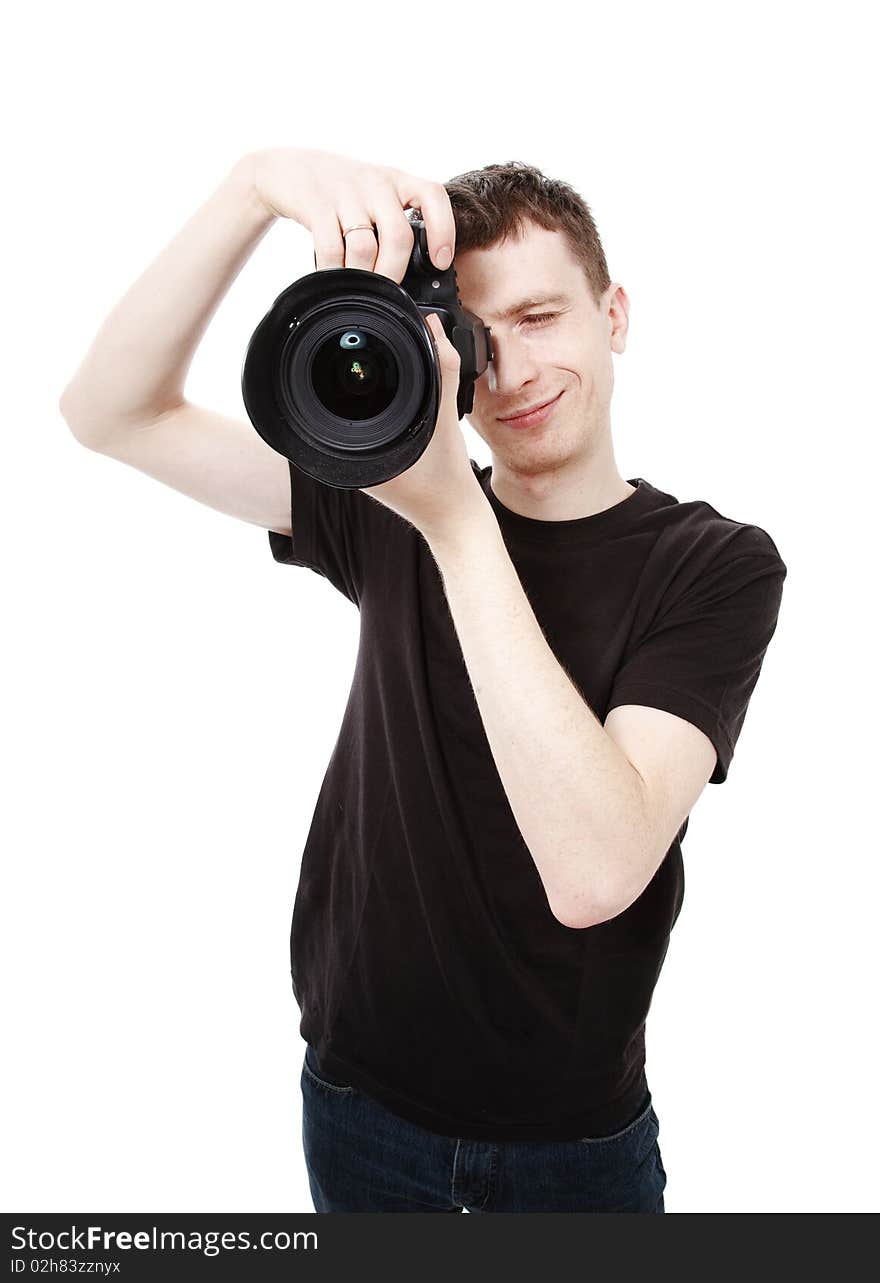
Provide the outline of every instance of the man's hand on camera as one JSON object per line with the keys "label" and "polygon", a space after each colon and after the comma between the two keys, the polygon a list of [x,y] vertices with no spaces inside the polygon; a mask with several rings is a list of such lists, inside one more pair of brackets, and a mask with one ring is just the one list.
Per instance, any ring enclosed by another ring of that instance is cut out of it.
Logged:
{"label": "man's hand on camera", "polygon": [[[445,270],[455,253],[455,220],[445,186],[396,169],[313,149],[271,148],[249,154],[244,161],[256,195],[270,213],[299,222],[313,233],[316,270],[345,267],[377,272],[400,284],[405,274],[413,248],[413,232],[405,210],[417,206],[424,220],[432,263]],[[457,533],[473,518],[495,518],[472,469],[457,413],[460,360],[435,314],[428,317],[441,369],[441,400],[436,427],[420,459],[396,478],[363,491],[410,521],[430,542]]]}
{"label": "man's hand on camera", "polygon": [[428,445],[417,461],[397,477],[372,487],[364,487],[363,491],[403,517],[419,530],[429,544],[453,537],[470,521],[494,517],[472,467],[458,417],[457,400],[461,358],[448,338],[436,314],[432,313],[425,318],[432,332],[441,369],[441,400],[436,425]]}
{"label": "man's hand on camera", "polygon": [[377,272],[400,284],[406,273],[414,237],[406,213],[407,208],[419,208],[424,219],[432,264],[445,271],[453,257],[455,245],[455,222],[450,200],[443,184],[399,170],[324,151],[305,148],[268,148],[248,154],[243,162],[255,195],[269,213],[298,222],[311,231],[314,240],[316,269],[354,268]]}

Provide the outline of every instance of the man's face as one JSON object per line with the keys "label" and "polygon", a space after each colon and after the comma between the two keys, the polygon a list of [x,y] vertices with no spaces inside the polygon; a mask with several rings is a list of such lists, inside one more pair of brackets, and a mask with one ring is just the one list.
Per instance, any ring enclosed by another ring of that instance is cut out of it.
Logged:
{"label": "man's face", "polygon": [[[528,222],[522,238],[456,255],[455,264],[461,304],[491,327],[496,383],[495,391],[490,390],[487,371],[474,384],[474,408],[467,420],[499,460],[519,475],[536,476],[592,457],[610,430],[609,408],[613,385],[612,352],[624,351],[629,303],[622,287],[612,283],[597,307],[582,268],[572,255],[563,234]],[[543,421],[529,424],[502,420],[560,396],[559,402]],[[529,300],[535,303],[508,315],[508,310]]]}

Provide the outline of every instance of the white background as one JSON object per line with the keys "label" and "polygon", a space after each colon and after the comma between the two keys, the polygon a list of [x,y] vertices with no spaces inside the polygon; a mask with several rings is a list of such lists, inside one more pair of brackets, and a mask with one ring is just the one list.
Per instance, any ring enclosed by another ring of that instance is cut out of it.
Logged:
{"label": "white background", "polygon": [[[57,400],[109,310],[245,152],[270,145],[322,147],[441,180],[490,162],[522,159],[574,184],[592,206],[612,272],[632,298],[629,346],[617,362],[612,422],[619,471],[769,530],[789,569],[779,621],[725,787],[710,786],[696,805],[684,846],[688,890],[648,1021],[648,1075],[661,1127],[668,1212],[863,1212],[878,1209],[874,930],[876,919],[874,538],[878,277],[873,67],[865,4],[558,5],[347,5],[304,10],[291,5],[95,4],[17,7],[4,73],[4,599],[3,973],[7,988],[3,1204],[10,1211],[312,1211],[300,1142],[302,1042],[289,978],[288,931],[301,851],[346,701],[357,641],[357,611],[316,574],[274,563],[265,531],[223,515],[75,442]],[[189,399],[244,418],[239,369],[250,334],[282,287],[313,268],[309,233],[279,221],[263,240],[222,303],[191,366]],[[485,445],[466,427],[471,457],[489,463]]]}

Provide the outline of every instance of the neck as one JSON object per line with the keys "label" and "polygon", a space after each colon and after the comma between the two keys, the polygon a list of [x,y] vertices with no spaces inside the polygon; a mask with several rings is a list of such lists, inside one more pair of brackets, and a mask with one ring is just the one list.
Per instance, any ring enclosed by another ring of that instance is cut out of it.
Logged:
{"label": "neck", "polygon": [[492,455],[491,488],[500,502],[512,511],[533,519],[549,521],[567,520],[590,516],[607,509],[628,498],[635,490],[618,472],[610,437],[601,451],[591,457],[566,459],[559,463],[553,462],[545,466],[518,466],[518,461]]}

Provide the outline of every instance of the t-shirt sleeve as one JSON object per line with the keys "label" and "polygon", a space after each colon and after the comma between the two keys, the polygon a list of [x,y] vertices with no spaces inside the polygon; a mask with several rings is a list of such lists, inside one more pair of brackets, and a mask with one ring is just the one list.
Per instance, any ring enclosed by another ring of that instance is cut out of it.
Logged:
{"label": "t-shirt sleeve", "polygon": [[351,601],[359,607],[377,525],[382,519],[383,507],[378,501],[356,489],[340,489],[317,481],[289,462],[292,537],[268,530],[271,553],[277,562],[305,567],[323,576]]}
{"label": "t-shirt sleeve", "polygon": [[787,568],[769,535],[753,527],[745,541],[750,549],[711,565],[687,591],[661,612],[614,677],[608,709],[625,704],[642,704],[663,709],[687,720],[706,734],[716,748],[717,760],[710,782],[720,784],[725,780],[750,699],[756,685],[769,642],[775,632]]}

